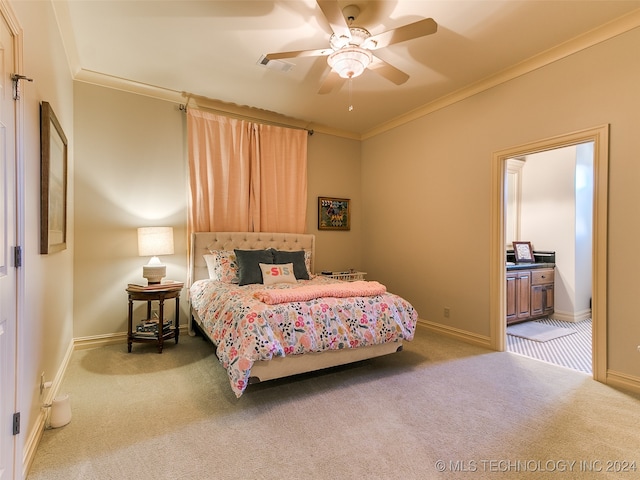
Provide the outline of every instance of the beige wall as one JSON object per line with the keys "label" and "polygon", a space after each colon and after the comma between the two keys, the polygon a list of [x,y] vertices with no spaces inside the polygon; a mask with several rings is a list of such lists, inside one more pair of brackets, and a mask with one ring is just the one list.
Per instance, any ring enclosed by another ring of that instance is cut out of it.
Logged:
{"label": "beige wall", "polygon": [[[137,256],[137,228],[143,226],[174,226],[175,254],[161,258],[167,266],[167,278],[186,281],[186,260],[187,244],[186,233],[187,171],[183,131],[185,127],[184,116],[176,104],[76,81],[74,91],[76,143],[76,167],[74,178],[76,197],[76,245],[74,267],[74,337],[81,337],[126,332],[127,300],[125,289],[128,283],[143,283],[142,267],[149,259]],[[186,295],[182,295],[182,315],[187,311]],[[136,302],[136,310],[144,309],[142,302]]]}
{"label": "beige wall", "polygon": [[[361,175],[360,142],[328,135],[316,133],[308,141],[308,195],[307,232],[316,234],[316,256],[315,269],[317,273],[323,270],[340,271],[352,268],[363,269],[361,245],[362,231],[362,213],[363,209],[360,179]],[[350,199],[351,221],[351,231],[318,231],[318,211],[317,200],[319,196]]]}
{"label": "beige wall", "polygon": [[[637,59],[640,31],[635,30],[363,142],[317,134],[309,139],[309,178],[308,231],[318,235],[317,269],[361,268],[415,304],[421,318],[480,335],[489,335],[490,167],[493,151],[605,123],[611,124],[609,211],[609,368],[637,379],[640,375],[636,345],[640,344],[640,326],[635,317],[635,299],[639,287],[637,257],[630,254],[640,233],[640,218],[629,214],[629,207],[640,203],[637,127],[640,123],[640,63]],[[73,337],[108,335],[126,330],[126,282],[139,281],[142,262],[136,253],[135,227],[160,223],[176,227],[176,255],[166,259],[170,278],[185,279],[186,264],[185,211],[186,199],[186,167],[184,149],[184,119],[175,104],[72,81],[49,2],[12,2],[24,30],[24,73],[35,80],[24,87],[25,249],[26,298],[19,355],[22,415],[29,432],[40,409],[38,387],[41,370],[50,378],[60,368]],[[39,101],[51,102],[69,140],[69,249],[53,255],[39,256]],[[348,232],[317,232],[317,195],[352,198],[352,230]],[[451,318],[443,318],[444,306],[451,308]]]}
{"label": "beige wall", "polygon": [[[136,228],[140,226],[174,226],[176,254],[163,258],[169,278],[186,282],[187,271],[186,230],[187,168],[185,119],[177,104],[76,81],[75,90],[76,166],[74,178],[76,197],[76,216],[74,277],[74,337],[108,336],[126,331],[127,303],[125,290],[127,283],[142,283],[141,269],[148,259],[137,256]],[[308,205],[307,232],[317,234],[316,269],[361,268],[360,245],[361,218],[359,142],[316,133],[308,139]],[[332,196],[352,198],[352,230],[348,232],[318,232],[317,227],[317,196]],[[181,319],[186,320],[188,312],[187,295],[181,295]],[[136,314],[141,315],[144,304],[136,302]]]}
{"label": "beige wall", "polygon": [[[47,380],[53,381],[71,345],[73,337],[72,313],[73,289],[74,215],[74,192],[72,180],[74,167],[73,84],[50,2],[12,2],[12,6],[22,28],[24,36],[24,64],[22,73],[33,79],[33,83],[21,82],[21,106],[24,113],[24,164],[24,231],[25,236],[23,269],[25,277],[24,310],[20,313],[18,358],[19,378],[19,397],[23,435],[18,439],[24,446],[42,412],[40,407],[47,395],[40,397],[40,374],[44,372]],[[40,223],[40,104],[43,100],[50,103],[68,140],[68,207],[67,250],[45,256],[39,253]]]}
{"label": "beige wall", "polygon": [[[627,255],[640,231],[640,217],[629,214],[631,206],[640,204],[638,151],[640,144],[637,127],[640,123],[640,63],[637,56],[640,29],[634,30],[363,142],[362,180],[363,186],[363,245],[365,268],[394,290],[413,302],[422,319],[481,335],[489,335],[489,275],[491,192],[491,163],[494,152],[530,142],[604,124],[610,124],[609,221],[608,352],[610,369],[640,379],[640,363],[636,347],[640,342],[640,324],[637,320],[635,300],[640,283],[636,274],[640,259]],[[450,318],[443,318],[444,306],[452,308]]]}

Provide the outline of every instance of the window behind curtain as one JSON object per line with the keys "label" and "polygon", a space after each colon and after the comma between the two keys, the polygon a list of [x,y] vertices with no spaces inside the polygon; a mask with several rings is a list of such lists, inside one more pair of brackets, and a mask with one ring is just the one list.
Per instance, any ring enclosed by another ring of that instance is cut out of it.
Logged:
{"label": "window behind curtain", "polygon": [[301,130],[254,123],[213,114],[189,108],[187,115],[190,178],[189,232],[200,231],[261,231],[303,233],[306,225],[307,195],[307,132]]}

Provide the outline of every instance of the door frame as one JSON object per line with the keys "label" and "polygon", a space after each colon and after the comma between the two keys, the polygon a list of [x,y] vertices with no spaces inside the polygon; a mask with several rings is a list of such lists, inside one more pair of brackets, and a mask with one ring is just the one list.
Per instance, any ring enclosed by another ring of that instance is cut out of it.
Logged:
{"label": "door frame", "polygon": [[[14,138],[15,186],[15,238],[10,240],[10,248],[24,246],[25,234],[25,177],[24,154],[24,106],[22,101],[13,99],[14,108],[15,134]],[[11,266],[15,271],[16,290],[14,327],[15,341],[12,354],[14,358],[14,371],[8,373],[15,378],[13,389],[13,412],[20,412],[22,406],[23,372],[23,354],[22,341],[24,333],[24,295],[25,277],[24,268],[15,266],[12,259]],[[6,23],[13,37],[13,65],[5,66],[14,73],[21,74],[24,66],[23,57],[23,30],[13,9],[7,0],[0,0],[0,14]],[[14,436],[12,444],[13,448],[12,457],[12,471],[7,473],[13,478],[22,478],[26,476],[26,467],[23,462],[23,451],[26,423],[23,416],[20,433]]]}
{"label": "door frame", "polygon": [[607,363],[607,251],[609,136],[609,124],[595,127],[537,141],[494,152],[491,167],[491,196],[490,309],[490,339],[492,348],[498,351],[504,351],[506,347],[506,306],[505,229],[505,199],[506,163],[507,159],[588,142],[594,142],[593,182],[594,181],[592,238],[593,242],[592,259],[592,356],[593,378],[606,384]]}

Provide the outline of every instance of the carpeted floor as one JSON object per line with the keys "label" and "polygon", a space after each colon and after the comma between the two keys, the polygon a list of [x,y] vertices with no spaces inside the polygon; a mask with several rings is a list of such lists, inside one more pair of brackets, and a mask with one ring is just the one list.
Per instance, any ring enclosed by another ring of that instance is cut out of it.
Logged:
{"label": "carpeted floor", "polygon": [[507,334],[507,351],[520,354],[528,357],[573,369],[585,373],[592,374],[592,322],[590,318],[579,322],[566,322],[548,318],[535,321],[540,323],[556,327],[572,329],[577,333],[544,342],[538,342]]}
{"label": "carpeted floor", "polygon": [[611,473],[606,468],[640,467],[640,395],[615,390],[574,371],[505,352],[494,352],[431,333],[419,327],[416,338],[397,354],[323,372],[251,386],[239,400],[235,398],[209,344],[199,338],[181,337],[179,345],[169,344],[160,356],[152,345],[134,345],[133,353],[126,353],[126,344],[74,352],[60,392],[71,396],[73,419],[66,427],[45,431],[29,474],[28,480],[117,479],[155,480],[256,479],[483,479],[634,478],[635,473]]}

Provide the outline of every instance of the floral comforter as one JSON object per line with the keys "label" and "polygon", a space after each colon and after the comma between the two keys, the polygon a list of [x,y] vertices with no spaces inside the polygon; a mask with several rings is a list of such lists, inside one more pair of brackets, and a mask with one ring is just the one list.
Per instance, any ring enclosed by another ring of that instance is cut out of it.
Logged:
{"label": "floral comforter", "polygon": [[269,305],[252,296],[256,291],[268,288],[294,288],[298,286],[336,282],[329,278],[317,276],[309,280],[301,280],[296,284],[278,284],[267,287],[261,284],[240,286],[206,279],[194,282],[190,290],[191,305],[203,323],[203,327],[217,347],[217,357],[228,373],[232,389],[237,397],[241,396],[247,385],[253,363],[262,360],[269,360],[273,357],[365,346],[413,338],[418,315],[410,303],[396,295],[389,293],[373,296],[340,298],[326,297],[298,302]]}

